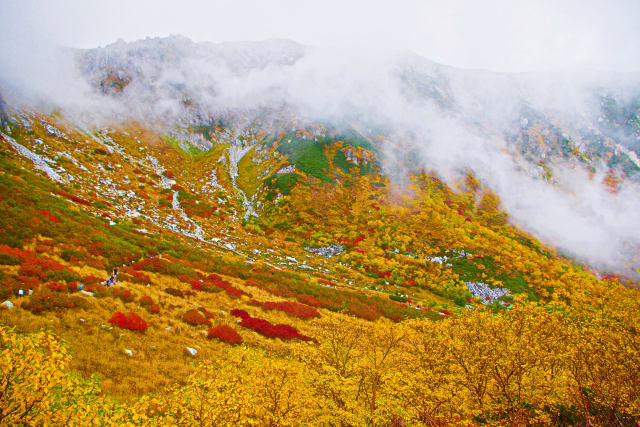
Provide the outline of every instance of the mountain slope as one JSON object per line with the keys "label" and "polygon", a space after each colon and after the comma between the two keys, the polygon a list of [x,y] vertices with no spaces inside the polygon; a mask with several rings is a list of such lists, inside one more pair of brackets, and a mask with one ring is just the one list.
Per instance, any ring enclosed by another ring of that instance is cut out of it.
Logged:
{"label": "mountain slope", "polygon": [[[293,102],[238,105],[208,104],[209,89],[197,84],[171,92],[176,82],[166,78],[199,58],[246,77],[258,70],[285,69],[306,61],[307,50],[286,42],[219,46],[201,45],[179,38],[116,45],[78,54],[96,99],[116,105],[110,118],[87,122],[71,109],[54,112],[10,101],[5,107],[0,147],[0,297],[9,301],[0,311],[3,356],[10,367],[26,361],[42,368],[13,378],[3,407],[34,401],[34,409],[0,414],[8,422],[62,422],[66,419],[165,424],[206,422],[216,424],[337,424],[552,423],[633,424],[639,422],[638,289],[633,279],[579,263],[516,225],[481,168],[456,166],[448,176],[436,164],[442,153],[421,149],[422,134],[356,115],[347,107],[341,120],[315,117]],[[600,141],[578,146],[578,138],[563,140],[565,129],[540,111],[529,111],[505,147],[505,156],[551,189],[563,186],[562,175],[554,176],[553,162],[610,171],[611,180],[601,183],[610,197],[620,197],[635,180],[631,147],[635,112],[627,106],[599,128]],[[419,62],[403,78],[414,103],[433,104],[475,134],[495,134],[496,128],[460,99],[454,72],[436,64]],[[632,234],[620,265],[632,273],[639,264]],[[181,107],[135,111],[135,106],[177,101]],[[116,286],[103,285],[118,267]],[[610,139],[614,128],[629,139]],[[44,330],[57,338],[33,334]]]}

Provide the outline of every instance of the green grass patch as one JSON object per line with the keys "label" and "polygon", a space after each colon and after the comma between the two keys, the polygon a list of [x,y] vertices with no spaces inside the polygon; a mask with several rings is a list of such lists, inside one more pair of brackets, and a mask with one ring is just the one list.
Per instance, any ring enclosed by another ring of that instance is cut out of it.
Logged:
{"label": "green grass patch", "polygon": [[181,153],[185,156],[192,158],[196,158],[201,157],[209,153],[209,151],[204,151],[197,148],[192,145],[186,141],[182,141],[174,138],[163,136],[163,140],[177,151]]}
{"label": "green grass patch", "polygon": [[271,189],[266,196],[268,200],[273,200],[276,196],[276,190],[285,195],[289,195],[292,189],[298,182],[300,178],[299,174],[291,173],[276,175],[275,174],[268,177],[265,182]]}
{"label": "green grass patch", "polygon": [[258,164],[253,161],[253,156],[256,146],[252,148],[246,153],[238,163],[239,176],[237,178],[237,185],[245,194],[249,198],[253,196],[256,192],[261,183],[258,177],[264,166]]}
{"label": "green grass patch", "polygon": [[323,181],[332,183],[334,181],[326,174],[329,169],[329,162],[323,150],[327,143],[319,141],[309,140],[285,136],[278,146],[277,151],[289,157],[290,162],[294,164],[298,170]]}

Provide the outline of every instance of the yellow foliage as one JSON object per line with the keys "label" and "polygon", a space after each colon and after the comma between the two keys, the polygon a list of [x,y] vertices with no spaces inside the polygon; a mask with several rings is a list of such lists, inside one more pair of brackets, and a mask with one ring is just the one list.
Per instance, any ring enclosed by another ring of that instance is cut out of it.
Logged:
{"label": "yellow foliage", "polygon": [[0,366],[1,370],[0,383],[0,425],[23,425],[84,425],[105,420],[118,424],[134,418],[134,410],[125,406],[116,404],[110,399],[100,396],[100,385],[95,379],[83,380],[67,372],[70,356],[66,348],[51,335],[45,332],[21,335],[6,327],[0,327]]}
{"label": "yellow foliage", "polygon": [[616,288],[601,298],[599,306],[574,309],[558,306],[541,306],[518,299],[511,310],[495,313],[488,310],[475,310],[437,322],[421,319],[395,323],[384,320],[370,322],[331,312],[310,324],[305,332],[316,340],[268,350],[242,346],[229,349],[224,355],[201,362],[183,383],[125,405],[100,395],[99,383],[67,373],[69,355],[64,346],[47,333],[20,335],[7,328],[0,328],[2,351],[2,387],[0,421],[6,423],[42,424],[46,421],[61,424],[88,423],[150,423],[160,425],[390,425],[439,425],[476,422],[505,425],[574,423],[596,425],[632,425],[640,420],[640,392],[638,386],[640,359],[637,317],[629,309],[640,309],[635,295]]}

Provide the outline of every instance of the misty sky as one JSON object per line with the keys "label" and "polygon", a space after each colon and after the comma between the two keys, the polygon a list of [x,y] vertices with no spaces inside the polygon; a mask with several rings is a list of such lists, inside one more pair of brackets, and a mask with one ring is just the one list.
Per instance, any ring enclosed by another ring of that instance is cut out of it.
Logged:
{"label": "misty sky", "polygon": [[149,36],[184,35],[196,41],[215,41],[262,40],[272,38],[287,38],[306,44],[324,47],[347,45],[371,49],[384,48],[407,49],[442,63],[468,68],[483,68],[501,71],[545,70],[554,68],[581,67],[610,70],[640,71],[640,0],[542,0],[530,1],[508,0],[463,1],[401,0],[388,1],[368,0],[269,0],[213,0],[209,1],[123,0],[94,1],[80,0],[41,1],[27,0],[0,0],[0,47],[5,62],[11,47],[43,45],[46,41],[68,46],[87,48],[108,44],[119,38],[129,41]]}

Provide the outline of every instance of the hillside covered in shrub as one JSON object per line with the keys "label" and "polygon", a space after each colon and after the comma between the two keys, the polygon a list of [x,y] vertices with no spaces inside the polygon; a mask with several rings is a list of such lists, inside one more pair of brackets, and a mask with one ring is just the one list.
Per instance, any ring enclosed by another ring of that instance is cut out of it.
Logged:
{"label": "hillside covered in shrub", "polygon": [[208,140],[211,148],[200,149],[175,136],[135,123],[86,130],[58,116],[20,110],[7,119],[0,136],[0,300],[2,370],[0,424],[128,423],[158,425],[417,425],[480,424],[633,425],[640,422],[640,336],[638,287],[632,278],[587,266],[561,253],[510,222],[498,196],[467,170],[449,185],[433,172],[406,167],[407,180],[401,183],[384,174],[389,163],[373,136],[317,124],[285,131],[256,122],[239,129],[222,121],[188,131]]}

